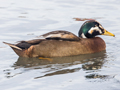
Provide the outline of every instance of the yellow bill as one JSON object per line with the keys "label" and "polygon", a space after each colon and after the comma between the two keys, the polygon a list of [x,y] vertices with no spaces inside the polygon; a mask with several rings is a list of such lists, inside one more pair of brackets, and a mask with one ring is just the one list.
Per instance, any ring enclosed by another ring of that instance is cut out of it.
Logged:
{"label": "yellow bill", "polygon": [[115,37],[115,35],[111,33],[104,29],[104,33],[102,35],[112,36]]}

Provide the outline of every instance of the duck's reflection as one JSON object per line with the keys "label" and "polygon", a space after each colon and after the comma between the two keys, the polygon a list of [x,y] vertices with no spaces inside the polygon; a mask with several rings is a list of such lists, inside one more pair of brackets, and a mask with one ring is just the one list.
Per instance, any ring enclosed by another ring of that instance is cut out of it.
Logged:
{"label": "duck's reflection", "polygon": [[[107,79],[112,76],[108,75],[99,75],[97,72],[95,75],[94,71],[100,72],[99,71],[102,67],[105,62],[106,62],[107,54],[106,56],[106,51],[102,51],[102,52],[91,54],[81,55],[77,56],[63,57],[50,58],[50,59],[43,60],[36,58],[25,58],[19,57],[17,61],[18,62],[15,62],[13,66],[14,70],[18,70],[18,72],[20,68],[25,69],[24,71],[23,69],[23,72],[16,73],[13,75],[10,74],[13,72],[6,70],[4,70],[6,74],[6,77],[9,78],[15,76],[19,74],[24,74],[22,73],[26,72],[26,69],[31,70],[35,70],[34,69],[40,72],[40,75],[37,77],[33,77],[36,79],[48,76],[52,76],[62,74],[71,73],[76,72],[81,70],[81,69],[85,71],[86,75],[85,77],[88,79],[95,79],[97,78],[104,79],[102,78]],[[42,72],[39,71],[41,70]]]}
{"label": "duck's reflection", "polygon": [[27,68],[29,67],[38,66],[43,65],[41,66],[45,65],[49,65],[47,66],[51,68],[50,65],[57,64],[58,64],[64,67],[65,66],[67,65],[68,66],[79,64],[83,64],[83,68],[87,70],[88,70],[88,67],[89,69],[90,70],[94,69],[92,68],[90,69],[89,67],[99,66],[102,66],[104,62],[104,60],[107,56],[106,55],[106,51],[101,52],[92,54],[88,54],[76,56],[62,57],[49,58],[52,60],[49,60],[45,59],[47,60],[42,60],[38,58],[25,58],[19,57],[17,61],[14,65],[14,67],[20,66],[23,67]]}
{"label": "duck's reflection", "polygon": [[[71,73],[76,72],[82,69],[86,71],[91,70],[99,70],[103,65],[105,61],[106,56],[107,58],[106,51],[102,51],[102,52],[91,54],[81,55],[77,56],[63,57],[49,58],[52,60],[41,60],[37,58],[25,58],[19,57],[17,61],[14,65],[15,70],[16,69],[22,67],[27,68],[31,68],[32,66],[32,69],[45,69],[44,74],[45,75],[41,76],[35,77],[35,79],[44,77],[49,76],[51,76],[61,74]],[[88,78],[91,77],[92,79],[91,74],[91,73],[88,75],[84,77]],[[105,79],[105,75],[103,75],[104,77]],[[93,74],[92,76],[94,76]],[[73,66],[75,67],[72,67]],[[106,76],[107,78],[107,75]]]}

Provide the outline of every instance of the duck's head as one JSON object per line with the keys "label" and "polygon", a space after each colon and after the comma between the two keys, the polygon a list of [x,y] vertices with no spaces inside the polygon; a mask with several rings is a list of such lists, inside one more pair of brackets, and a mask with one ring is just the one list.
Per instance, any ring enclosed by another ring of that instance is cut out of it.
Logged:
{"label": "duck's head", "polygon": [[79,34],[79,37],[84,38],[92,38],[96,36],[97,35],[102,35],[115,36],[115,35],[111,33],[104,29],[100,23],[94,20],[89,20],[91,21],[87,21],[82,25],[78,34]]}

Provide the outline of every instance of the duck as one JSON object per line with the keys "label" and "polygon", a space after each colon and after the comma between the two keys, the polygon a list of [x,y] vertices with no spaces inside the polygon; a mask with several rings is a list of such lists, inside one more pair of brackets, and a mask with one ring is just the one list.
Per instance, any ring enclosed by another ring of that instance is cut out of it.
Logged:
{"label": "duck", "polygon": [[78,36],[68,31],[60,30],[48,32],[48,33],[41,35],[36,39],[24,41],[20,41],[19,43],[15,44],[8,43],[6,42],[2,42],[5,44],[9,45],[19,57],[25,57],[29,58],[38,57],[58,57],[71,56],[84,54],[88,54],[100,52],[105,50],[106,49],[106,45],[104,40],[101,38],[97,36],[100,35],[104,35],[116,37],[115,36],[113,33],[109,32],[105,29],[103,27],[98,21],[94,20],[88,20],[87,22],[86,20],[80,28],[78,34]]}

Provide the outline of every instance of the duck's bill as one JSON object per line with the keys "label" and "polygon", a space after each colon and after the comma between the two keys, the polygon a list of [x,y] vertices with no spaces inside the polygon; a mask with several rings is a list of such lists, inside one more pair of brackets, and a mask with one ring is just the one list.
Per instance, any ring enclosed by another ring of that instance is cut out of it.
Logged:
{"label": "duck's bill", "polygon": [[111,33],[104,29],[104,33],[102,35],[112,36],[115,37],[115,35]]}

